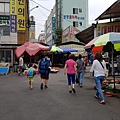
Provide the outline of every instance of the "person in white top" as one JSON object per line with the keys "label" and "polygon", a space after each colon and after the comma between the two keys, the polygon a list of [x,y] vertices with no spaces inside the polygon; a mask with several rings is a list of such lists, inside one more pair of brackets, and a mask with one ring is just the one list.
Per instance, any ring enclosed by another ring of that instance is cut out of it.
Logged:
{"label": "person in white top", "polygon": [[102,84],[102,81],[103,83],[105,76],[106,78],[106,65],[105,61],[104,61],[101,53],[100,52],[96,53],[92,66],[90,70],[90,75],[91,77],[94,71],[94,79],[96,84],[97,92],[95,96],[94,97],[98,99],[99,99],[99,94],[101,99],[100,104],[105,104],[105,100],[104,95],[101,88]]}
{"label": "person in white top", "polygon": [[25,70],[23,70],[24,60],[23,59],[24,55],[20,55],[22,56],[19,58],[19,63],[20,75],[23,75],[23,71]]}

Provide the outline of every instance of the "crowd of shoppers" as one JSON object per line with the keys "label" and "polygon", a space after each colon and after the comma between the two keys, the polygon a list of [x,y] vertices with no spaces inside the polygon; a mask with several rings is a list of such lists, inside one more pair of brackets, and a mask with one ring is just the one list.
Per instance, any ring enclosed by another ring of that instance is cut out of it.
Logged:
{"label": "crowd of shoppers", "polygon": [[[79,85],[82,89],[83,85],[83,79],[85,71],[86,65],[86,61],[87,60],[83,59],[82,55],[79,54],[78,58],[79,59],[75,60],[75,56],[74,54],[70,54],[68,58],[68,60],[66,60],[64,68],[64,75],[67,75],[67,82],[69,90],[69,93],[76,93],[75,85],[76,83],[76,75],[79,81]],[[100,53],[96,53],[94,57],[93,55],[93,60],[94,58],[90,71],[90,75],[91,77],[94,76],[94,80],[96,84],[97,91],[95,95],[93,96],[97,99],[101,99],[100,102],[100,104],[105,104],[105,99],[104,95],[102,91],[102,83],[104,80],[106,76],[106,64],[102,57],[102,54]],[[48,88],[48,83],[50,70],[50,66],[52,66],[50,59],[47,54],[44,54],[40,60],[38,64],[38,71],[40,74],[41,82],[40,89],[43,90],[43,88]],[[32,91],[33,88],[33,84],[34,76],[35,74],[31,76],[28,75],[29,80],[29,84]],[[19,59],[19,66],[21,66],[22,67],[24,63],[23,57],[25,56],[23,54]],[[31,63],[28,70],[28,71],[32,69],[34,71],[35,71],[34,67]]]}

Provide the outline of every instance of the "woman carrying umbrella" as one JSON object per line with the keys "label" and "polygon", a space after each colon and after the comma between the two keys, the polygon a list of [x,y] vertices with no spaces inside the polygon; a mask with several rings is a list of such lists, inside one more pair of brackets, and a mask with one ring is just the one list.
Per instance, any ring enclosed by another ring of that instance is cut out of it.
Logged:
{"label": "woman carrying umbrella", "polygon": [[93,96],[97,99],[99,99],[99,94],[101,99],[100,104],[105,104],[105,100],[104,95],[101,88],[102,84],[102,81],[103,83],[105,76],[106,78],[106,64],[102,57],[102,55],[99,51],[99,53],[96,53],[92,66],[90,70],[90,76],[92,76],[94,70],[94,79],[96,84],[97,92],[95,96]]}

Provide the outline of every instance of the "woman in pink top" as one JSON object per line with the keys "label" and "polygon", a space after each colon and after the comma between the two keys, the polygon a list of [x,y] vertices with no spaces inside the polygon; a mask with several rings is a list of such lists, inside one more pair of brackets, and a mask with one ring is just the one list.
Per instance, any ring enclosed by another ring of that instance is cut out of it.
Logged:
{"label": "woman in pink top", "polygon": [[[76,67],[77,65],[75,61],[74,62],[75,55],[74,54],[70,54],[69,57],[69,58],[66,62],[64,68],[64,73],[66,76],[66,70],[67,72],[68,84],[69,88],[69,92],[72,93],[72,90],[75,94],[76,92],[76,91],[74,87],[75,85],[75,81]],[[71,86],[71,84],[72,84],[72,85]]]}

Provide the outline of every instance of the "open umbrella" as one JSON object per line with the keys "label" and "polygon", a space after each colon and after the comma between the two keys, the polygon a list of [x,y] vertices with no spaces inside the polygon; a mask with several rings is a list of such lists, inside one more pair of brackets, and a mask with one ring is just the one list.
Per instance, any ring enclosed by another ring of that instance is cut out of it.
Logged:
{"label": "open umbrella", "polygon": [[63,50],[58,47],[54,46],[50,46],[50,52],[63,52]]}
{"label": "open umbrella", "polygon": [[32,44],[26,47],[26,51],[30,56],[34,55],[38,52],[42,50],[42,51],[46,50],[50,50],[51,49],[47,46],[44,46],[44,45],[37,43],[33,43],[35,44]]}
{"label": "open umbrella", "polygon": [[31,42],[27,42],[22,45],[16,48],[14,52],[15,52],[15,53],[18,58],[26,51],[26,47],[30,45],[35,44]]}
{"label": "open umbrella", "polygon": [[112,32],[108,33],[107,33],[100,36],[95,39],[91,45],[91,47],[92,51],[97,52],[99,52],[103,50],[110,52],[111,50],[112,60],[112,74],[114,78],[114,90],[115,88],[115,80],[114,69],[113,54],[114,50],[119,51],[120,51],[120,33]]}

